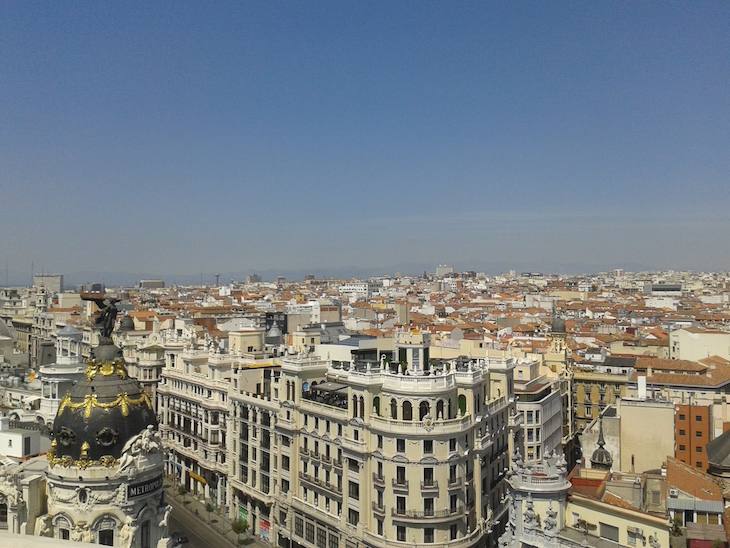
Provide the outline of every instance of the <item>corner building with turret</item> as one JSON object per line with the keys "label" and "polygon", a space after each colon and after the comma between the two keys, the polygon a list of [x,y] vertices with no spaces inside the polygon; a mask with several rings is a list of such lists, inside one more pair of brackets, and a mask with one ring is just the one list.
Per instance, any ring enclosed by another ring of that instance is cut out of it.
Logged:
{"label": "corner building with turret", "polygon": [[[463,359],[440,363],[429,359],[430,335],[416,331],[396,333],[393,351],[382,354],[378,363],[339,363],[301,355],[283,358],[274,394],[279,394],[278,410],[254,399],[233,404],[233,421],[240,421],[235,430],[246,435],[235,450],[241,473],[231,484],[234,515],[255,513],[270,524],[270,542],[285,547],[328,548],[360,547],[426,547],[434,544],[451,547],[494,546],[506,522],[506,475],[515,437],[521,434],[521,416],[515,414],[512,358],[502,353],[480,360]],[[264,454],[251,448],[251,432],[274,437]],[[263,428],[259,428],[258,418],[263,414],[273,419]]]}

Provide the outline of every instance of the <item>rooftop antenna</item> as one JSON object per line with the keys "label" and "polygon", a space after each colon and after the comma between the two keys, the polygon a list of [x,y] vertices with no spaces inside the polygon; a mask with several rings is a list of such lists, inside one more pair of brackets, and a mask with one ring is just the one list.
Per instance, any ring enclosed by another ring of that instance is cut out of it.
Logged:
{"label": "rooftop antenna", "polygon": [[214,274],[216,281],[216,286],[218,287],[220,284],[220,275],[221,274],[218,273]]}

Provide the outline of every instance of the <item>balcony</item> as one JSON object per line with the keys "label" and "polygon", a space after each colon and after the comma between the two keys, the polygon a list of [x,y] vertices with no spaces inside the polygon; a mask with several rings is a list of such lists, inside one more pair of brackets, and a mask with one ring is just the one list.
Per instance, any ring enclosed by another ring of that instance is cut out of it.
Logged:
{"label": "balcony", "polygon": [[408,480],[401,478],[393,478],[392,481],[392,486],[394,490],[403,490],[407,491],[409,487],[409,483]]}
{"label": "balcony", "polygon": [[321,461],[326,464],[331,464],[331,456],[326,454],[321,454]]}
{"label": "balcony", "polygon": [[421,490],[424,491],[438,491],[439,487],[438,482],[432,479],[430,480],[421,481]]}
{"label": "balcony", "polygon": [[343,468],[343,462],[341,458],[337,458],[339,459],[333,459],[332,464],[333,468],[342,470],[341,469]]}
{"label": "balcony", "polygon": [[384,477],[379,475],[376,473],[372,473],[372,478],[374,485],[382,487],[385,487],[385,481]]}
{"label": "balcony", "polygon": [[403,508],[391,508],[391,517],[397,518],[416,519],[420,520],[425,519],[451,519],[458,516],[463,515],[465,510],[464,506],[461,505],[450,509],[438,510],[433,509],[419,510],[407,510]]}
{"label": "balcony", "polygon": [[380,515],[385,516],[385,507],[380,505],[375,501],[373,501],[372,504],[372,508],[373,512]]}
{"label": "balcony", "polygon": [[338,495],[342,495],[342,488],[335,485],[329,482],[326,482],[314,477],[304,473],[300,471],[298,475],[301,481],[306,482],[312,485],[331,492]]}
{"label": "balcony", "polygon": [[449,478],[447,487],[449,488],[447,489],[453,489],[462,488],[464,485],[464,478],[461,476],[457,477],[453,477]]}
{"label": "balcony", "polygon": [[320,460],[320,455],[319,453],[312,450],[310,450],[309,453],[310,458],[313,460]]}
{"label": "balcony", "polygon": [[299,450],[300,454],[304,456],[307,456],[308,454],[308,449],[305,447],[300,447]]}

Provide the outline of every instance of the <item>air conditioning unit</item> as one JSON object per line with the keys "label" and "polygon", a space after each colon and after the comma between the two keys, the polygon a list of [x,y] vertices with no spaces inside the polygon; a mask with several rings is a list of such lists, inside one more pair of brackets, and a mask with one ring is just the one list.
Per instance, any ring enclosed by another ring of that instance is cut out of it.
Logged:
{"label": "air conditioning unit", "polygon": [[637,484],[641,484],[641,477],[637,477],[635,480],[636,485]]}
{"label": "air conditioning unit", "polygon": [[673,488],[669,490],[670,497],[676,498],[677,496],[678,498],[679,493],[678,489],[674,488]]}

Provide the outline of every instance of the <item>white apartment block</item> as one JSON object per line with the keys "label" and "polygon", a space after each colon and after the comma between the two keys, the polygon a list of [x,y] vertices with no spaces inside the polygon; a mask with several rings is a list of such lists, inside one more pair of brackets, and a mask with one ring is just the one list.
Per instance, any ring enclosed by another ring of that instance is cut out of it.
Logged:
{"label": "white apartment block", "polygon": [[372,284],[369,282],[348,282],[339,286],[339,293],[342,295],[348,295],[351,297],[369,299],[372,292]]}
{"label": "white apartment block", "polygon": [[158,391],[161,432],[170,452],[167,471],[192,491],[211,500],[231,518],[246,517],[252,534],[281,547],[340,548],[354,543],[375,548],[444,546],[453,548],[492,545],[506,522],[505,483],[514,436],[521,443],[522,415],[515,413],[512,358],[501,353],[476,361],[463,359],[432,365],[428,358],[429,334],[398,333],[390,361],[384,353],[379,363],[334,363],[311,354],[283,356],[267,351],[220,353],[213,344],[199,350],[189,343],[166,343],[167,362]]}

